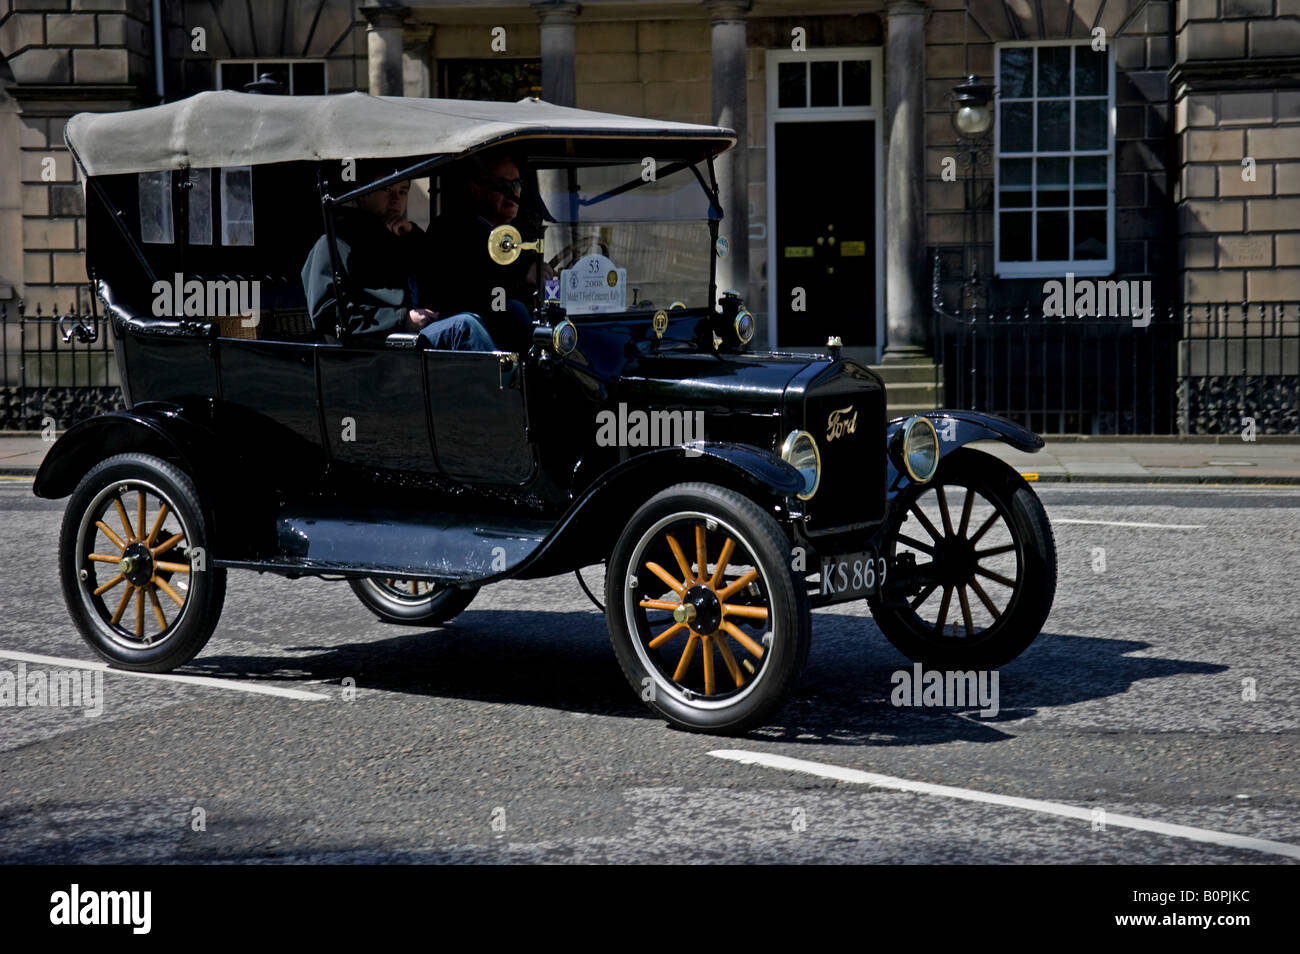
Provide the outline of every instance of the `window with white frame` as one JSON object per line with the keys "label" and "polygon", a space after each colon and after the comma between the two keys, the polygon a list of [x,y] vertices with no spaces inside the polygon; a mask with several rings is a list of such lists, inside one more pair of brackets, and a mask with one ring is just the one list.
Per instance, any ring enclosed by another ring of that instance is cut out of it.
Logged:
{"label": "window with white frame", "polygon": [[281,85],[284,92],[289,95],[304,95],[323,94],[328,91],[325,64],[324,60],[224,60],[217,63],[217,89],[243,91],[245,85],[259,79],[263,74],[267,74]]}
{"label": "window with white frame", "polygon": [[1064,273],[1107,275],[1114,269],[1113,214],[1113,71],[1109,51],[1095,51],[1090,44],[1046,42],[1006,44],[997,47],[997,127],[995,135],[995,252],[999,277],[1018,277]]}

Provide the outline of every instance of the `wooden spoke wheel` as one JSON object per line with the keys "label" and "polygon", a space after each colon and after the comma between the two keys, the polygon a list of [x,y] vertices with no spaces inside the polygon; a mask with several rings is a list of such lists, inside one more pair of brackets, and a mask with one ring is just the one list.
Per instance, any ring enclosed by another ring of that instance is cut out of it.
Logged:
{"label": "wooden spoke wheel", "polygon": [[155,672],[176,668],[193,657],[209,639],[219,617],[225,589],[225,571],[208,567],[206,522],[192,480],[167,461],[143,454],[124,454],[107,459],[90,471],[70,498],[61,533],[61,575],[66,600],[81,633],[99,654],[122,668]]}
{"label": "wooden spoke wheel", "polygon": [[606,613],[615,650],[632,686],[650,707],[681,728],[720,733],[736,733],[761,722],[783,699],[806,660],[810,625],[805,587],[790,568],[790,544],[771,516],[747,498],[727,489],[706,484],[682,484],[655,496],[640,509],[614,549],[606,582]]}
{"label": "wooden spoke wheel", "polygon": [[1050,522],[1032,489],[1012,468],[981,452],[962,448],[946,457],[931,483],[909,488],[896,500],[887,548],[891,562],[908,553],[916,567],[904,586],[870,602],[876,621],[887,638],[909,658],[942,668],[993,668],[1016,658],[1042,630],[1053,601],[1056,579],[1056,555]]}
{"label": "wooden spoke wheel", "polygon": [[464,610],[476,596],[478,588],[461,589],[453,586],[428,581],[393,577],[369,577],[361,579],[349,580],[349,584],[362,603],[382,620],[393,623],[424,626],[439,625],[450,620]]}

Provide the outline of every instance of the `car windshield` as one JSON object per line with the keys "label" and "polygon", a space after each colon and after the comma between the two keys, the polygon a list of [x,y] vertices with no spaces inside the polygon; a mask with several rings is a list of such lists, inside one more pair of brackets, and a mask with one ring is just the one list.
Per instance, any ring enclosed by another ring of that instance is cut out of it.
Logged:
{"label": "car windshield", "polygon": [[680,301],[688,307],[705,307],[708,298],[711,243],[709,224],[711,203],[691,170],[649,158],[637,163],[538,169],[539,194],[555,221],[546,231],[546,259],[556,273],[547,291],[560,298],[570,316],[656,310]]}

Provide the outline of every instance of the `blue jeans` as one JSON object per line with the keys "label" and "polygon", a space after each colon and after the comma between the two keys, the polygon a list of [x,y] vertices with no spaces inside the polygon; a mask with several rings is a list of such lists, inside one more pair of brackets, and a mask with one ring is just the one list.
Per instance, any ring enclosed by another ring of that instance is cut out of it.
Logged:
{"label": "blue jeans", "polygon": [[464,312],[451,317],[435,320],[421,329],[420,333],[429,343],[431,349],[442,350],[495,351],[496,347],[492,339],[477,316],[471,313]]}

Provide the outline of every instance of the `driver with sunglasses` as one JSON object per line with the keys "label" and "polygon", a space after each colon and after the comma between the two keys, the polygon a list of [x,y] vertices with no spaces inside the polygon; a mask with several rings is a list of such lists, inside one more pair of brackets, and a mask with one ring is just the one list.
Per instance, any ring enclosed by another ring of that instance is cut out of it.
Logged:
{"label": "driver with sunglasses", "polygon": [[[437,274],[442,277],[434,291],[435,308],[443,314],[471,313],[479,317],[500,350],[522,352],[530,347],[532,332],[532,302],[537,283],[537,256],[527,253],[509,266],[496,265],[488,256],[488,236],[493,228],[514,222],[520,211],[524,185],[517,164],[506,155],[482,163],[461,190],[452,184],[443,195],[445,213],[438,219],[435,232]],[[553,277],[553,271],[543,263],[543,277]],[[503,288],[504,296],[495,291]]]}

